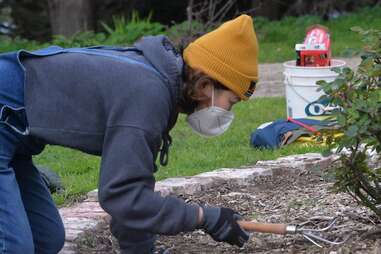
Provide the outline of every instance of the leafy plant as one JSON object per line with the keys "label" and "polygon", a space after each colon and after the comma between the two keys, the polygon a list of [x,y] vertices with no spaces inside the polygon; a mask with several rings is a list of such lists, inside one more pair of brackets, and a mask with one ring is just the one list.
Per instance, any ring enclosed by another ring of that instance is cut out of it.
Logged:
{"label": "leafy plant", "polygon": [[159,23],[155,22],[151,22],[152,13],[147,18],[143,19],[139,18],[139,14],[137,12],[133,12],[130,20],[128,21],[123,17],[113,17],[113,28],[104,23],[102,24],[107,34],[107,44],[117,45],[121,45],[130,44],[134,42],[141,37],[145,35],[157,35],[163,33],[165,29],[165,27]]}
{"label": "leafy plant", "polygon": [[15,51],[19,50],[20,49],[24,49],[31,50],[36,49],[40,47],[40,45],[38,42],[21,38],[20,37],[10,38],[9,36],[1,35],[0,36],[0,52]]}
{"label": "leafy plant", "polygon": [[186,21],[181,23],[172,25],[172,26],[167,28],[166,33],[166,34],[170,39],[176,46],[180,46],[182,42],[185,38],[191,38],[195,39],[197,37],[201,35],[200,32],[204,31],[204,26],[202,23],[195,21],[190,22]]}
{"label": "leafy plant", "polygon": [[[372,210],[381,218],[381,146],[381,31],[376,29],[364,30],[358,26],[351,29],[362,36],[364,45],[361,56],[362,60],[356,71],[346,68],[334,70],[340,75],[332,82],[319,81],[318,83],[327,95],[323,96],[332,103],[340,108],[335,114],[345,134],[341,139],[337,140],[339,146],[337,151],[342,152],[340,156],[341,166],[335,169],[336,182],[334,187],[338,191],[346,191],[358,201]],[[375,166],[370,166],[366,159],[370,151],[378,162]]]}
{"label": "leafy plant", "polygon": [[102,44],[104,44],[106,40],[106,35],[103,33],[95,33],[91,31],[86,32],[78,33],[73,36],[69,38],[59,35],[54,37],[51,43],[51,44],[60,46],[65,48],[76,47],[81,47],[92,46]]}
{"label": "leafy plant", "polygon": [[103,23],[103,26],[106,32],[93,33],[95,32],[90,31],[78,33],[73,36],[68,38],[60,35],[54,37],[50,44],[57,45],[65,48],[76,47],[84,47],[98,45],[127,45],[131,44],[144,35],[156,35],[162,33],[164,30],[164,26],[158,23],[154,23],[150,21],[151,15],[144,19],[140,19],[137,12],[133,12],[131,20],[127,21],[124,17],[113,17],[113,25],[109,26]]}

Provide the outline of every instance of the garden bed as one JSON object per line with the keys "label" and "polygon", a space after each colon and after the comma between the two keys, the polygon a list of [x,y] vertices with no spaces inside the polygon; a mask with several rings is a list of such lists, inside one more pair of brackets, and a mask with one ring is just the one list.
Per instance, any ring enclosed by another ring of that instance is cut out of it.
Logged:
{"label": "garden bed", "polygon": [[[233,184],[223,184],[206,192],[183,196],[187,201],[219,206],[229,207],[240,212],[245,218],[262,222],[281,223],[297,223],[302,222],[312,217],[338,216],[337,226],[327,235],[330,239],[350,237],[345,244],[338,246],[325,246],[323,250],[297,235],[285,236],[255,233],[250,241],[242,248],[233,247],[227,244],[214,242],[210,237],[201,231],[197,231],[173,236],[159,236],[157,242],[157,246],[169,248],[171,253],[333,253],[381,253],[381,222],[368,210],[356,204],[350,196],[342,193],[336,194],[330,190],[332,183],[324,180],[320,175],[307,174],[290,176],[277,176],[260,179],[248,186],[240,186]],[[77,242],[79,253],[118,253],[115,239],[111,236],[106,222],[100,224],[97,229],[86,232]]]}

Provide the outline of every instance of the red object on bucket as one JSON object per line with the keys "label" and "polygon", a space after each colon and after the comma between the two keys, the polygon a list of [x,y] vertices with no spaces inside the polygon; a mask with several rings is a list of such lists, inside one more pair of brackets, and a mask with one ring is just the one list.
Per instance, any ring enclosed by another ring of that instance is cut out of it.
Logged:
{"label": "red object on bucket", "polygon": [[329,66],[331,61],[330,35],[327,27],[319,25],[315,25],[308,28],[306,36],[303,44],[296,44],[295,48],[297,55],[297,66],[308,66],[312,67],[321,66]]}

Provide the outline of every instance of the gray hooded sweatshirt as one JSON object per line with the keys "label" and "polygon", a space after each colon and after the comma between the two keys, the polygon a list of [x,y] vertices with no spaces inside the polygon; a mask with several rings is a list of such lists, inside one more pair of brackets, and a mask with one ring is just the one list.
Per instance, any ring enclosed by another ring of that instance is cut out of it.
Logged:
{"label": "gray hooded sweatshirt", "polygon": [[[99,201],[103,209],[124,226],[133,229],[162,234],[176,234],[182,231],[190,231],[196,228],[198,206],[186,203],[182,200],[172,196],[162,197],[154,191],[156,165],[155,161],[161,147],[176,116],[176,106],[182,83],[183,60],[165,36],[152,36],[144,38],[131,48],[98,47],[73,49],[51,48],[46,52],[36,54],[25,52],[19,56],[25,70],[25,108],[31,134],[48,144],[55,144],[73,148],[89,153],[101,155],[101,166],[99,186]],[[163,143],[166,151],[168,141]]]}

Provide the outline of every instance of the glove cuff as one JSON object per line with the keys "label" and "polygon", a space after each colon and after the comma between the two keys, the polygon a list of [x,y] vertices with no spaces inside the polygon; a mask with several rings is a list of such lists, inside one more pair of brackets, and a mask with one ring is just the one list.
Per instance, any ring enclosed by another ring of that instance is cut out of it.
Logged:
{"label": "glove cuff", "polygon": [[203,220],[201,224],[201,227],[204,228],[207,232],[211,232],[213,230],[217,223],[219,219],[221,213],[221,209],[220,208],[212,207],[202,207],[203,211]]}

